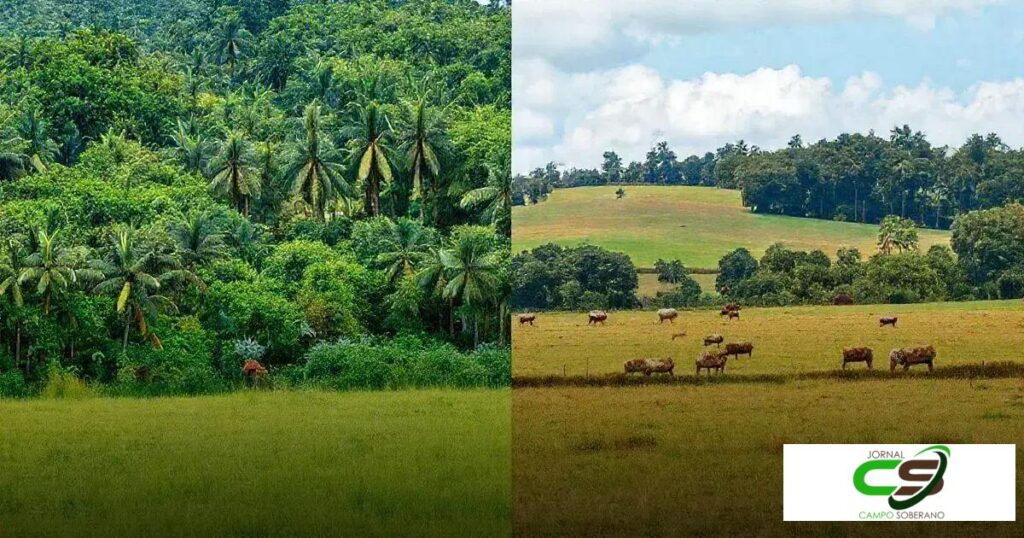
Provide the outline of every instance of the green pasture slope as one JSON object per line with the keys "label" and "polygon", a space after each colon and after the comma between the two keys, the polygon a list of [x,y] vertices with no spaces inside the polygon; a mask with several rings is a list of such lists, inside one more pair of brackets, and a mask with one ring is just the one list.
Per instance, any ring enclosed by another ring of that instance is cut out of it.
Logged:
{"label": "green pasture slope", "polygon": [[[846,223],[816,219],[754,214],[741,205],[740,191],[703,187],[663,186],[625,186],[626,196],[616,200],[617,186],[559,189],[552,193],[547,201],[536,205],[515,207],[513,211],[513,253],[551,242],[572,246],[586,242],[628,254],[638,267],[651,267],[658,258],[680,259],[690,268],[715,268],[723,255],[739,247],[747,247],[757,258],[773,243],[782,242],[789,248],[803,250],[821,249],[832,256],[840,246],[857,247],[865,256],[876,249],[877,226],[872,224]],[[933,244],[949,243],[948,232],[922,229],[919,233],[922,251]]]}
{"label": "green pasture slope", "polygon": [[210,397],[142,399],[109,399],[0,401],[0,536],[389,536],[414,534],[432,536],[501,536],[510,534],[510,394],[509,390],[423,391],[331,393],[319,392],[246,392]]}

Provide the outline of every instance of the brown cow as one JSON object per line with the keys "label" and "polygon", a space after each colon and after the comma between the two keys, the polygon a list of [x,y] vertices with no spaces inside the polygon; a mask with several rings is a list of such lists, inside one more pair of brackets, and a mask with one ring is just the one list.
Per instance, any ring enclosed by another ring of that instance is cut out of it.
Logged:
{"label": "brown cow", "polygon": [[642,359],[632,359],[624,362],[624,370],[627,375],[633,373],[642,373],[646,376],[650,376],[653,373],[667,373],[671,376],[674,376],[674,362],[671,358],[661,359],[652,359],[644,358]]}
{"label": "brown cow", "polygon": [[739,304],[735,303],[729,303],[725,305],[724,304],[723,310],[728,311],[739,311],[741,310],[741,306]]}
{"label": "brown cow", "polygon": [[607,312],[600,310],[589,311],[588,316],[589,316],[588,325],[601,323],[603,326],[608,317]]}
{"label": "brown cow", "polygon": [[906,372],[912,365],[922,364],[927,364],[929,371],[934,371],[934,361],[937,353],[932,345],[922,347],[894,349],[889,353],[890,363],[890,371],[894,372],[898,364],[901,365]]}
{"label": "brown cow", "polygon": [[873,361],[873,349],[866,347],[854,347],[852,348],[843,348],[842,353],[842,368],[846,369],[847,363],[856,362],[865,362],[868,369],[872,369]]}
{"label": "brown cow", "polygon": [[835,295],[833,299],[833,305],[854,305],[854,300],[850,295],[846,293],[840,293]]}
{"label": "brown cow", "polygon": [[724,353],[727,355],[734,355],[738,359],[739,355],[744,354],[748,355],[748,357],[752,358],[753,343],[749,342],[740,342],[738,343],[729,343],[725,344],[725,349]]}
{"label": "brown cow", "polygon": [[700,358],[695,361],[696,369],[696,375],[700,375],[701,368],[706,369],[710,376],[712,370],[716,370],[721,375],[724,371],[728,357],[727,352],[711,351],[706,350],[701,353]]}
{"label": "brown cow", "polygon": [[268,372],[266,368],[261,365],[258,361],[251,359],[245,361],[242,368],[242,372],[253,387],[258,386],[260,381],[265,378]]}
{"label": "brown cow", "polygon": [[657,313],[659,317],[659,324],[663,323],[665,320],[669,320],[673,324],[675,319],[679,316],[678,311],[672,308],[664,308],[658,310]]}
{"label": "brown cow", "polygon": [[520,326],[528,323],[531,326],[533,326],[536,319],[536,314],[532,313],[525,313],[518,316]]}
{"label": "brown cow", "polygon": [[879,327],[883,327],[887,325],[890,325],[895,328],[899,317],[893,316],[884,316],[879,318]]}
{"label": "brown cow", "polygon": [[706,347],[711,344],[715,344],[720,347],[720,346],[724,341],[724,337],[718,333],[705,336],[703,340],[703,345]]}
{"label": "brown cow", "polygon": [[735,319],[739,320],[740,316],[740,312],[735,310],[732,310],[725,312],[728,321]]}

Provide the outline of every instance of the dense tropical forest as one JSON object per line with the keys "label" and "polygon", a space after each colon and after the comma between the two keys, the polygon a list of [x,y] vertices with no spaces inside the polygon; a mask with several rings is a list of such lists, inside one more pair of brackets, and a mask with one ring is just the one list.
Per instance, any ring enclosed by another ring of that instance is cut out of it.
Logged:
{"label": "dense tropical forest", "polygon": [[358,0],[331,2],[224,0],[0,0],[0,199],[0,396],[72,389],[85,383],[124,394],[196,393],[223,390],[241,384],[241,363],[250,358],[268,366],[272,383],[357,388],[506,385],[509,375],[507,301],[510,294],[511,14],[506,1],[484,5],[472,0]]}
{"label": "dense tropical forest", "polygon": [[553,188],[616,184],[701,185],[742,190],[743,203],[754,212],[876,224],[890,214],[913,220],[918,226],[943,229],[950,228],[957,216],[974,210],[1003,206],[1008,202],[1024,200],[1024,150],[1010,148],[995,134],[970,136],[960,147],[934,146],[924,134],[905,125],[892,129],[887,138],[871,134],[848,134],[807,144],[797,134],[784,149],[766,151],[741,140],[700,156],[693,155],[680,160],[666,142],[656,143],[643,160],[626,163],[615,151],[605,151],[600,169],[561,169],[554,163],[514,178],[514,204],[541,202]]}

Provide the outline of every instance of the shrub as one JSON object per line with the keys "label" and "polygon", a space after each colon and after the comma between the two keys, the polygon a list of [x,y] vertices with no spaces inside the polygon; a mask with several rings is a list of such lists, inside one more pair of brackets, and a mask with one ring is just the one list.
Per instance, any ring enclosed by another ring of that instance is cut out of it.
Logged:
{"label": "shrub", "polygon": [[88,396],[90,392],[89,388],[76,374],[74,370],[62,367],[55,361],[51,361],[48,367],[46,380],[40,395],[44,398],[51,399],[80,399]]}
{"label": "shrub", "polygon": [[10,370],[0,374],[0,398],[17,398],[27,396],[29,391],[23,375],[20,370]]}
{"label": "shrub", "polygon": [[478,347],[473,353],[473,357],[477,363],[484,367],[487,372],[487,385],[493,387],[507,387],[511,385],[512,378],[511,369],[511,351],[507,348],[502,348],[492,344],[485,344]]}
{"label": "shrub", "polygon": [[280,289],[281,284],[265,279],[253,282],[216,283],[210,286],[204,318],[204,326],[213,328],[221,342],[232,342],[242,338],[251,337],[266,344],[268,361],[286,362],[300,355],[301,337],[305,319],[299,306],[288,298]]}
{"label": "shrub", "polygon": [[214,367],[213,349],[214,345],[212,337],[202,328],[195,317],[187,317],[177,321],[162,342],[162,350],[146,346],[131,347],[118,358],[118,382],[114,393],[156,395],[183,394],[191,395],[216,392],[225,389],[225,382]]}

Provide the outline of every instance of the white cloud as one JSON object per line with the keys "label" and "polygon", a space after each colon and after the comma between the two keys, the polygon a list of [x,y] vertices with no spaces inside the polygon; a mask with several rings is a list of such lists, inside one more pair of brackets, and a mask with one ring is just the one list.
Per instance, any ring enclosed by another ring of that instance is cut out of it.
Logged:
{"label": "white cloud", "polygon": [[690,80],[668,80],[646,66],[634,65],[585,73],[563,73],[540,59],[518,65],[514,77],[514,154],[516,171],[523,172],[552,160],[571,166],[598,166],[603,150],[614,149],[627,159],[641,159],[654,142],[667,139],[681,157],[702,152],[741,138],[766,148],[782,147],[793,134],[801,134],[807,142],[845,132],[866,132],[873,129],[882,135],[895,125],[906,123],[925,132],[935,144],[959,145],[973,132],[997,132],[1012,146],[1024,143],[1024,77],[1006,82],[981,82],[960,93],[925,81],[917,85],[886,88],[880,76],[870,71],[848,79],[838,86],[829,79],[805,76],[796,65],[775,69],[762,68],[747,74],[708,73]]}
{"label": "white cloud", "polygon": [[585,71],[599,66],[618,65],[639,58],[652,43],[731,27],[826,22],[873,17],[892,17],[904,19],[910,27],[920,31],[933,29],[937,17],[950,13],[974,10],[987,5],[1002,3],[1006,0],[518,0],[513,11],[514,23],[513,48],[516,59],[542,58],[564,70]]}

